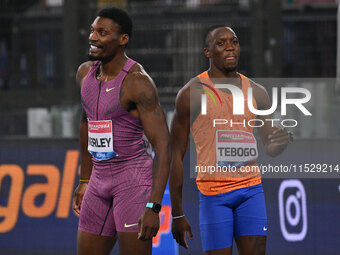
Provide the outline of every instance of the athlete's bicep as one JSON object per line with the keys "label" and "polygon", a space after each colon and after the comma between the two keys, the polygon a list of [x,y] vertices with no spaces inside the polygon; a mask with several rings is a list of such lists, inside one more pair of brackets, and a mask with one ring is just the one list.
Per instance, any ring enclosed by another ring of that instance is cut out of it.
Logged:
{"label": "athlete's bicep", "polygon": [[173,156],[179,156],[183,157],[185,153],[187,146],[190,129],[190,100],[188,100],[188,96],[186,91],[181,90],[178,94],[176,100],[175,110],[171,124],[171,140],[170,138]]}
{"label": "athlete's bicep", "polygon": [[85,111],[83,107],[82,106],[81,117],[81,122],[87,122],[87,116]]}
{"label": "athlete's bicep", "polygon": [[86,114],[84,109],[82,109],[80,125],[80,143],[84,145],[85,146],[87,146],[88,132],[88,123]]}
{"label": "athlete's bicep", "polygon": [[133,82],[128,87],[129,92],[131,101],[135,104],[137,109],[138,115],[143,125],[144,130],[145,134],[150,142],[156,151],[158,145],[169,142],[169,132],[167,126],[165,117],[162,109],[160,105],[156,88],[152,80],[147,76],[143,74],[137,74]]}
{"label": "athlete's bicep", "polygon": [[84,79],[88,73],[93,64],[92,60],[81,64],[78,69],[76,75],[76,82],[78,87],[81,87]]}

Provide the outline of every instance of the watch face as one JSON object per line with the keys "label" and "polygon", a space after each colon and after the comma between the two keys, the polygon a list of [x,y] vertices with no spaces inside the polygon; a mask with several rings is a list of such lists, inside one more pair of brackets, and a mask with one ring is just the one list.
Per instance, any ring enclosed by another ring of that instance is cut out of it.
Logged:
{"label": "watch face", "polygon": [[157,203],[155,203],[153,208],[156,213],[157,211],[157,213],[161,211],[161,204]]}

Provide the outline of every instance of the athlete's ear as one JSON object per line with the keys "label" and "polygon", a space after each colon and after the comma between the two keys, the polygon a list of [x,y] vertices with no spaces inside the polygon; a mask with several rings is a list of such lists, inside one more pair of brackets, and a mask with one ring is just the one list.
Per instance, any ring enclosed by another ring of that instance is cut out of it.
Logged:
{"label": "athlete's ear", "polygon": [[122,34],[120,37],[120,45],[122,46],[126,45],[129,41],[129,35],[127,34]]}
{"label": "athlete's ear", "polygon": [[210,50],[206,48],[204,48],[204,53],[207,58],[210,58]]}

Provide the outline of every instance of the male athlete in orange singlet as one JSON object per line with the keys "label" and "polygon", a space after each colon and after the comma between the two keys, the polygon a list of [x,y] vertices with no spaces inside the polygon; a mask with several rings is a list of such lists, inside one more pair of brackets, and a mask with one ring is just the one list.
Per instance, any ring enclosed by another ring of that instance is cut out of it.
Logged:
{"label": "male athlete in orange singlet", "polygon": [[[236,168],[238,172],[219,172],[199,171],[196,181],[199,191],[199,218],[202,243],[205,254],[221,254],[228,255],[232,254],[232,242],[234,237],[238,248],[240,255],[265,254],[267,227],[267,220],[264,196],[261,180],[261,175],[256,164],[257,152],[256,140],[253,134],[253,127],[247,124],[249,120],[256,119],[262,120],[264,124],[258,129],[261,140],[268,155],[277,156],[285,149],[291,137],[286,129],[274,125],[264,119],[270,119],[270,116],[257,116],[250,111],[245,99],[244,115],[233,115],[233,97],[229,90],[214,88],[214,84],[231,84],[241,89],[246,100],[248,88],[252,87],[253,93],[252,103],[255,109],[262,110],[269,109],[271,105],[266,89],[237,72],[240,49],[238,38],[231,28],[224,26],[216,26],[209,29],[205,39],[206,46],[204,52],[210,63],[210,68],[193,79],[180,90],[176,99],[176,106],[171,128],[172,159],[171,164],[170,187],[173,221],[172,233],[177,242],[184,247],[188,248],[185,236],[186,232],[192,238],[191,228],[184,214],[182,206],[183,158],[187,147],[189,132],[191,131],[196,147],[197,155],[197,166],[207,166],[232,167]],[[206,115],[201,113],[201,94],[206,95]],[[223,125],[213,125],[215,119],[227,119],[230,123]],[[219,97],[219,102],[215,104],[209,94]],[[240,172],[246,167],[257,170],[248,172]],[[240,124],[230,125],[231,122]]]}

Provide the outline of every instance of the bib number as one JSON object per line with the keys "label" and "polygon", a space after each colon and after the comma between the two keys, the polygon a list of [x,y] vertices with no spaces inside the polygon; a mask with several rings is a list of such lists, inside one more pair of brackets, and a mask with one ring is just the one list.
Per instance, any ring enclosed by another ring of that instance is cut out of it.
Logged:
{"label": "bib number", "polygon": [[88,121],[88,150],[93,157],[98,160],[107,160],[116,156],[118,156],[118,154],[114,152],[113,147],[112,120],[106,120],[104,121]]}
{"label": "bib number", "polygon": [[217,161],[217,165],[222,167],[225,166],[232,166],[239,167],[248,163],[256,160],[258,156],[257,145],[256,140],[253,134],[248,132],[243,131],[225,130],[216,130],[216,147]]}

